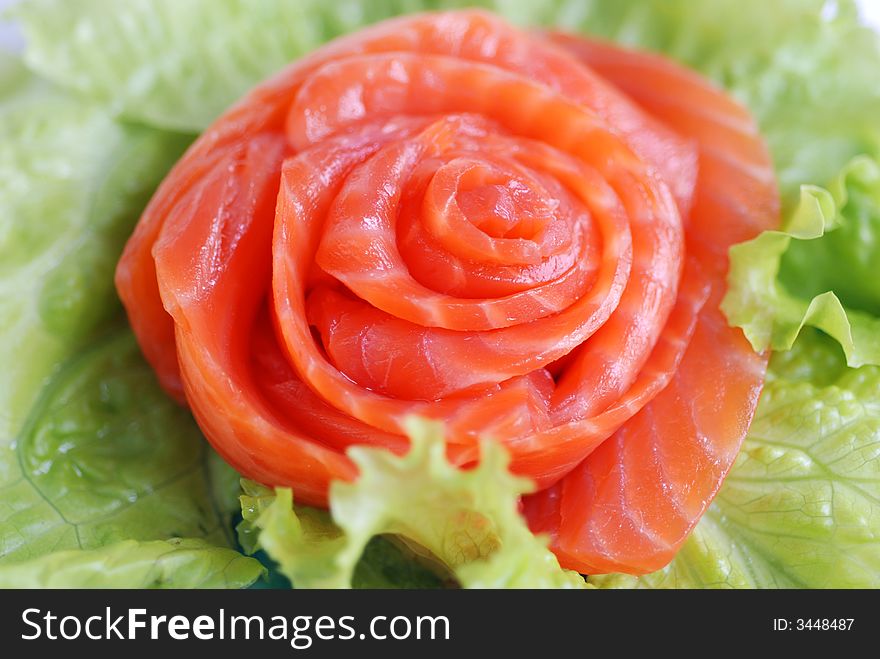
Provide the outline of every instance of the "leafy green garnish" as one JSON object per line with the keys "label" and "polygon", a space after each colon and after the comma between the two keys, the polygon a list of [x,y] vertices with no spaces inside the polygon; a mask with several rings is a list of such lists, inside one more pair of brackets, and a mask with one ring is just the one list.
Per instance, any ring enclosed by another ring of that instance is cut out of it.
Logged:
{"label": "leafy green garnish", "polygon": [[0,562],[8,563],[67,548],[90,549],[127,539],[148,540],[199,536],[219,545],[231,546],[229,524],[233,510],[220,508],[212,488],[215,478],[223,479],[219,472],[231,470],[206,446],[189,414],[169,399],[158,387],[151,369],[142,361],[132,334],[126,330],[65,363],[47,385],[10,452],[20,475],[4,481],[3,498],[7,503],[0,511]]}
{"label": "leafy green garnish", "polygon": [[[423,559],[451,572],[464,587],[523,588],[584,587],[583,579],[578,574],[562,570],[543,540],[532,535],[518,511],[518,496],[530,490],[529,482],[509,474],[507,453],[498,443],[484,442],[481,463],[469,471],[461,471],[446,462],[442,428],[438,423],[413,419],[408,426],[413,445],[407,455],[398,457],[385,450],[360,447],[350,449],[350,454],[360,470],[356,483],[333,483],[330,494],[330,514],[306,507],[294,511],[289,489],[279,488],[274,492],[248,483],[242,501],[244,538],[251,538],[255,526],[259,528],[258,544],[274,559],[296,587],[352,587],[358,563],[373,537],[391,533],[403,539],[413,551],[421,552]],[[255,547],[252,538],[242,543]],[[363,569],[371,569],[368,561]]]}
{"label": "leafy green garnish", "polygon": [[[227,578],[210,572],[233,560],[230,521],[237,491],[237,476],[207,447],[189,414],[163,395],[128,329],[120,329],[121,310],[113,285],[113,272],[119,253],[149,195],[189,140],[145,127],[119,124],[100,106],[70,96],[37,79],[13,59],[3,59],[0,68],[0,246],[0,480],[0,560],[6,585],[75,585],[79,576],[85,584],[114,585],[85,570],[106,561],[121,578],[117,585],[138,585],[154,579],[172,584],[193,584],[176,569],[200,573],[196,563],[203,558],[206,583],[248,584],[262,570],[254,560],[241,558]],[[49,573],[69,560],[71,565],[53,578]],[[124,565],[129,548],[132,564]]]}
{"label": "leafy green garnish", "polygon": [[800,201],[782,231],[768,231],[751,240],[733,247],[730,252],[729,290],[722,307],[732,325],[741,327],[755,349],[789,350],[805,325],[821,329],[840,343],[851,367],[869,364],[880,365],[880,316],[874,315],[880,307],[880,168],[872,158],[859,157],[846,166],[827,189],[811,186],[803,186]]}
{"label": "leafy green garnish", "polygon": [[258,562],[243,556],[235,550],[214,546],[202,540],[175,540],[140,542],[127,540],[95,549],[60,551],[13,565],[0,565],[0,588],[232,588],[246,586],[257,580],[264,570]]}
{"label": "leafy green garnish", "polygon": [[118,254],[147,198],[185,146],[185,139],[146,128],[119,125],[103,109],[60,92],[26,72],[15,60],[0,60],[0,160],[0,362],[5,366],[0,374],[0,446],[4,446],[21,427],[47,376],[97,330],[120,313],[112,280]]}

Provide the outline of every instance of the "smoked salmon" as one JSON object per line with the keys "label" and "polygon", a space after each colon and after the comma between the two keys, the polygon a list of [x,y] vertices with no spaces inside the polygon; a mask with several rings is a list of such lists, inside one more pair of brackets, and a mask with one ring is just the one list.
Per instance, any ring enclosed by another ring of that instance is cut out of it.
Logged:
{"label": "smoked salmon", "polygon": [[729,328],[718,307],[725,290],[727,248],[777,224],[780,204],[772,164],[750,114],[707,81],[665,59],[570,35],[525,32],[484,11],[458,11],[397,18],[331,42],[256,88],[216,121],[192,146],[157,190],[124,251],[116,272],[116,285],[141,346],[166,391],[189,406],[211,444],[244,476],[267,484],[291,486],[298,501],[325,506],[330,480],[357,478],[345,449],[359,443],[406,451],[405,420],[413,414],[444,421],[450,461],[464,467],[479,460],[479,439],[489,437],[508,447],[513,470],[534,480],[539,491],[525,498],[523,512],[533,529],[548,534],[562,565],[586,573],[651,571],[667,563],[706,508],[732,464],[758,402],[767,356],[753,352],[739,330]]}

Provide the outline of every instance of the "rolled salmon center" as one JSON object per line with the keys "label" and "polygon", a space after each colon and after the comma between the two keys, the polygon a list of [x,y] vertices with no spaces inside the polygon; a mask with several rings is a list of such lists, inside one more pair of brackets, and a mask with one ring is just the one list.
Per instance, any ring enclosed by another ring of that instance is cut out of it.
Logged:
{"label": "rolled salmon center", "polygon": [[543,199],[527,182],[484,167],[475,167],[465,171],[460,178],[455,200],[465,217],[475,226],[488,235],[497,238],[519,238],[531,240],[552,220],[558,201],[551,199]]}
{"label": "rolled salmon center", "polygon": [[556,217],[560,202],[538,181],[527,174],[524,168],[509,169],[496,163],[475,158],[455,158],[437,168],[428,185],[425,198],[424,219],[427,229],[450,253],[479,262],[486,260],[498,263],[527,265],[539,263],[545,255],[547,230]]}

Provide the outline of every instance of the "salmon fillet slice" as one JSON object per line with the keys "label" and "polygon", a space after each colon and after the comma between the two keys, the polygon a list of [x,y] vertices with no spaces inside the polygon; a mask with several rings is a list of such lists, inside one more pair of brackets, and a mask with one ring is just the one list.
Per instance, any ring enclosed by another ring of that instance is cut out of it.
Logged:
{"label": "salmon fillet slice", "polygon": [[733,463],[756,408],[769,355],[756,354],[738,329],[729,327],[718,307],[724,294],[728,247],[778,224],[779,196],[769,154],[748,111],[699,76],[661,57],[564,34],[550,34],[550,39],[566,48],[665,124],[699,144],[700,166],[692,209],[686,220],[687,251],[712,278],[712,293],[698,316],[695,334],[668,386],[558,484],[527,499],[524,510],[534,530],[550,533],[560,563],[591,573],[619,571],[643,574],[663,567],[673,557],[718,490]]}

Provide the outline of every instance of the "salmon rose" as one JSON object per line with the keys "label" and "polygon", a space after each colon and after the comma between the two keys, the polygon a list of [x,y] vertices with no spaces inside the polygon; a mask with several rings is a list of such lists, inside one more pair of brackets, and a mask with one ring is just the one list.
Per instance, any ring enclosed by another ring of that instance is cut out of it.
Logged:
{"label": "salmon rose", "polygon": [[299,502],[324,505],[331,480],[357,478],[345,449],[359,443],[406,451],[405,419],[414,414],[444,421],[449,460],[464,468],[479,461],[479,439],[490,438],[508,448],[512,470],[534,480],[537,489],[522,506],[532,529],[547,533],[562,565],[585,573],[657,570],[669,560],[707,507],[732,464],[757,405],[766,363],[718,311],[725,288],[728,247],[777,224],[778,194],[768,154],[748,113],[705,80],[663,59],[568,35],[523,32],[486,13],[465,11],[412,16],[392,20],[330,43],[256,88],[215,122],[176,165],[150,202],[117,268],[117,286],[143,351],[169,393],[189,405],[210,443],[243,475],[269,485],[291,486]]}

